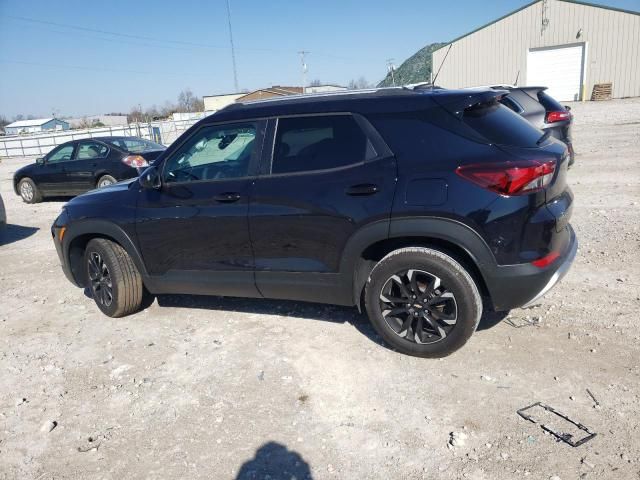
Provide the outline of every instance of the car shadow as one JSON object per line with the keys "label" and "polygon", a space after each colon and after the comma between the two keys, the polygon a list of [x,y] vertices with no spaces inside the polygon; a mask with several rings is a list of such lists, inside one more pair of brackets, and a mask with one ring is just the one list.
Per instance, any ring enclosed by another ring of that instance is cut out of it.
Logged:
{"label": "car shadow", "polygon": [[[338,323],[348,323],[374,343],[389,349],[374,329],[365,313],[361,313],[354,307],[347,307],[334,305],[284,300],[189,295],[172,295],[164,294],[156,296],[156,301],[160,307],[170,307],[191,308],[253,314],[274,315]],[[501,322],[509,312],[493,312],[486,310],[483,315],[478,326],[479,331],[492,328]]]}
{"label": "car shadow", "polygon": [[326,304],[321,304],[297,301],[247,298],[226,297],[212,296],[163,294],[155,296],[159,307],[172,307],[191,308],[253,314],[284,316],[312,320],[324,321],[334,323],[348,323],[372,341],[380,345],[385,346],[365,315],[358,312],[355,307],[348,307]]}
{"label": "car shadow", "polygon": [[309,465],[298,452],[288,449],[285,445],[272,441],[270,441],[261,446],[256,452],[254,458],[244,463],[241,467],[237,475],[235,480],[271,479],[286,480],[312,480],[313,478]]}
{"label": "car shadow", "polygon": [[13,224],[7,224],[4,228],[0,229],[0,245],[6,245],[25,239],[36,233],[40,229],[37,227],[30,227]]}

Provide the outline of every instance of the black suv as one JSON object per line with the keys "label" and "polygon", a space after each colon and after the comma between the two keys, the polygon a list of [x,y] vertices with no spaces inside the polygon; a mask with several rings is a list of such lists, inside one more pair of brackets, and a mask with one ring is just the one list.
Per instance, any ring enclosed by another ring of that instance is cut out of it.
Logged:
{"label": "black suv", "polygon": [[77,286],[89,288],[101,312],[116,318],[138,311],[147,295],[175,293],[287,299],[363,307],[380,335],[400,352],[426,357],[443,356],[461,347],[476,329],[485,303],[491,310],[506,310],[534,302],[564,276],[576,254],[577,242],[569,221],[573,197],[567,185],[567,146],[540,131],[498,101],[508,92],[489,89],[459,90],[404,89],[398,88],[333,95],[299,96],[230,106],[197,123],[172,144],[139,178],[90,192],[68,202],[51,229],[65,275]]}

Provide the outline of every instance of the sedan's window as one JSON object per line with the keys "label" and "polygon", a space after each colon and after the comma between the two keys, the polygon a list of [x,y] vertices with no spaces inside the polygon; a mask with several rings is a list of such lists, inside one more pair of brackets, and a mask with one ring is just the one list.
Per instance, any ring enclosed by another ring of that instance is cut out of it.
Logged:
{"label": "sedan's window", "polygon": [[325,116],[279,118],[271,171],[273,174],[311,171],[335,168],[363,162],[372,148],[367,138],[355,120],[351,115],[333,115]]}
{"label": "sedan's window", "polygon": [[252,123],[204,127],[198,131],[168,159],[164,171],[164,179],[167,183],[206,180],[213,180],[243,177],[248,175],[250,162],[254,148],[256,133],[256,125]]}
{"label": "sedan's window", "polygon": [[164,150],[165,146],[144,139],[136,138],[113,138],[106,141],[122,149],[131,153],[140,153],[153,150]]}
{"label": "sedan's window", "polygon": [[94,159],[105,158],[108,154],[109,148],[102,144],[95,142],[81,142],[78,147],[76,155],[76,160]]}
{"label": "sedan's window", "polygon": [[63,162],[71,160],[74,148],[73,145],[65,145],[54,151],[47,156],[47,163],[56,163]]}

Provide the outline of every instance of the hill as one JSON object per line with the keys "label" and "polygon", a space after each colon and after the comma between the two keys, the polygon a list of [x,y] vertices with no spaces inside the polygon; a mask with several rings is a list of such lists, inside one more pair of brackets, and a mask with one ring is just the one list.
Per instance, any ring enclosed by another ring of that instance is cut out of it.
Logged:
{"label": "hill", "polygon": [[[402,85],[429,81],[432,68],[432,52],[448,44],[445,43],[433,43],[424,47],[406,60],[394,71],[395,81],[396,85]],[[379,83],[377,87],[384,87],[393,86],[391,75],[387,74],[386,78]]]}

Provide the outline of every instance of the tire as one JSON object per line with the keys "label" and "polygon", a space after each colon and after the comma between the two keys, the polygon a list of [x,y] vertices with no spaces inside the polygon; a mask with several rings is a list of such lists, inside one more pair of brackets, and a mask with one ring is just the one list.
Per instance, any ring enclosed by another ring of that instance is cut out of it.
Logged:
{"label": "tire", "polygon": [[93,239],[88,243],[84,257],[84,265],[87,283],[89,289],[99,309],[107,316],[116,318],[131,314],[139,310],[145,295],[145,291],[141,276],[129,254],[117,243],[104,239]]}
{"label": "tire", "polygon": [[408,247],[391,252],[376,264],[372,270],[365,286],[365,308],[373,326],[386,343],[403,353],[417,357],[436,358],[447,356],[462,347],[475,331],[482,315],[482,300],[475,282],[466,270],[453,258],[437,250],[419,247]]}
{"label": "tire", "polygon": [[116,183],[117,181],[113,176],[106,174],[99,178],[96,184],[96,188],[102,188],[109,185]]}
{"label": "tire", "polygon": [[29,204],[38,203],[42,201],[42,197],[41,193],[33,180],[27,177],[25,177],[19,181],[18,186],[18,191],[21,197],[24,202]]}

